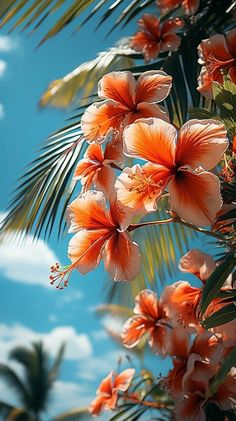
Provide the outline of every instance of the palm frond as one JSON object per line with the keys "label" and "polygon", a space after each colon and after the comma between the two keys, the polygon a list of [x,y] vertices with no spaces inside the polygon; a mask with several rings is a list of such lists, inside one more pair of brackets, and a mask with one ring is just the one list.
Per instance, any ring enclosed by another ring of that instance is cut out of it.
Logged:
{"label": "palm frond", "polygon": [[6,365],[2,364],[0,364],[0,377],[4,379],[9,385],[11,387],[18,393],[18,395],[22,402],[24,404],[28,403],[29,396],[29,392],[26,387],[25,385],[19,377],[11,368]]}
{"label": "palm frond", "polygon": [[61,345],[53,362],[52,366],[50,370],[49,376],[51,381],[53,382],[58,376],[60,367],[62,363],[62,361],[64,354],[66,346],[65,342],[64,344]]}
{"label": "palm frond", "polygon": [[89,414],[88,409],[89,408],[83,407],[81,408],[75,408],[64,413],[60,414],[58,416],[52,417],[54,418],[50,420],[52,421],[90,421],[94,418]]}
{"label": "palm frond", "polygon": [[79,124],[70,124],[50,137],[41,149],[41,154],[32,163],[29,168],[20,179],[20,183],[15,192],[15,196],[10,203],[8,209],[8,213],[1,228],[3,234],[14,231],[20,232],[24,235],[33,232],[35,237],[40,235],[43,231],[45,236],[50,234],[55,223],[56,215],[59,219],[58,224],[59,235],[65,225],[64,218],[65,209],[72,195],[76,185],[72,178],[76,164],[83,146],[84,141]]}
{"label": "palm frond", "polygon": [[9,414],[5,421],[35,421],[35,417],[24,410],[25,409],[19,408],[14,408]]}
{"label": "palm frond", "polygon": [[[88,14],[80,24],[76,26],[75,30],[78,31],[82,25],[92,17],[103,9],[104,12],[97,26],[99,27],[106,20],[112,16],[116,9],[119,9],[119,17],[114,25],[117,26],[122,23],[126,24],[134,16],[141,11],[146,9],[150,4],[154,4],[155,0],[145,0],[141,2],[138,0],[134,0],[127,6],[127,0],[74,0],[66,4],[66,0],[2,0],[0,7],[0,29],[11,22],[10,31],[20,28],[21,31],[30,30],[33,32],[39,28],[51,15],[60,13],[60,16],[48,31],[43,37],[40,43],[41,44],[57,34],[68,25],[77,20],[83,12],[88,10]],[[90,11],[92,5],[96,5]]]}
{"label": "palm frond", "polygon": [[[123,39],[115,46],[104,52],[100,52],[96,58],[79,66],[61,79],[52,82],[45,93],[42,96],[40,100],[40,106],[44,107],[49,105],[58,108],[67,108],[78,96],[86,98],[96,92],[99,79],[106,73],[110,71],[119,70],[123,68],[128,68],[134,66],[134,60],[130,57],[135,53],[129,46],[127,39]],[[85,104],[85,100],[83,100],[83,104]]]}

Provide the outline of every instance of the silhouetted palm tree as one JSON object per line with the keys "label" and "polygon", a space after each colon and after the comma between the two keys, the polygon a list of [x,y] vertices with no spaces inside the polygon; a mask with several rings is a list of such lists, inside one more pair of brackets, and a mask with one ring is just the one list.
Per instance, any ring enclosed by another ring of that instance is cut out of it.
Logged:
{"label": "silhouetted palm tree", "polygon": [[[59,375],[59,371],[64,353],[65,348],[65,344],[61,345],[54,360],[50,363],[50,358],[43,346],[42,342],[32,343],[32,348],[21,346],[16,347],[10,352],[9,357],[21,365],[24,371],[24,377],[20,375],[9,366],[5,364],[0,364],[0,377],[4,379],[9,386],[15,391],[21,403],[21,407],[15,407],[5,402],[0,401],[0,416],[5,417],[1,419],[9,421],[41,421],[41,414],[47,410],[51,397],[54,384]],[[88,418],[88,414],[86,409],[78,409],[73,411],[73,415],[77,416],[76,420]],[[72,419],[72,412],[64,413],[61,419],[66,420]]]}

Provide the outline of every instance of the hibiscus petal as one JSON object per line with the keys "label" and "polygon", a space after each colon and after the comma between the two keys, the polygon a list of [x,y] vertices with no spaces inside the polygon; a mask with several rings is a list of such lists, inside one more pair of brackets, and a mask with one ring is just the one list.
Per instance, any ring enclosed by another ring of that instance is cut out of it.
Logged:
{"label": "hibiscus petal", "polygon": [[180,259],[179,264],[179,269],[183,272],[192,273],[199,277],[202,281],[204,281],[208,279],[208,278],[216,268],[216,264],[214,260],[210,254],[204,253],[200,250],[196,249],[192,249]]}
{"label": "hibiscus petal", "polygon": [[184,9],[186,14],[189,15],[194,15],[197,11],[199,7],[200,3],[200,0],[185,0],[183,1],[182,2],[182,6]]}
{"label": "hibiscus petal", "polygon": [[84,156],[86,158],[93,161],[103,162],[104,158],[103,149],[102,151],[102,146],[99,144],[90,144],[88,147]]}
{"label": "hibiscus petal", "polygon": [[146,289],[142,291],[135,297],[135,302],[134,313],[139,314],[153,318],[155,320],[159,317],[160,317],[159,311],[158,300],[157,296],[153,291]]}
{"label": "hibiscus petal", "polygon": [[204,395],[199,391],[197,391],[193,393],[183,397],[182,399],[178,400],[175,404],[174,414],[175,414],[176,421],[206,421],[206,417],[205,412],[203,408],[205,401]]}
{"label": "hibiscus petal", "polygon": [[133,316],[127,320],[123,327],[122,335],[121,336],[123,344],[125,347],[130,348],[135,347],[139,342],[144,334],[148,333],[150,329],[153,325],[153,322],[151,322],[147,319],[145,317],[139,316]]}
{"label": "hibiscus petal", "polygon": [[103,246],[109,235],[107,230],[98,230],[94,231],[90,230],[82,230],[75,234],[72,238],[69,243],[68,248],[68,256],[71,260],[74,266],[80,273],[84,274],[96,268],[100,262],[102,250]]}
{"label": "hibiscus petal", "polygon": [[112,72],[105,75],[101,79],[98,84],[98,94],[101,98],[110,99],[115,101],[123,106],[127,108],[133,108],[134,104],[135,94],[135,85],[136,85],[134,77],[132,73],[128,71],[119,71],[117,72]]}
{"label": "hibiscus petal", "polygon": [[[168,349],[169,343],[171,336],[171,329],[170,327],[165,325],[161,325],[161,319],[159,322],[160,324],[154,327],[150,333],[150,335],[149,344],[152,349],[153,352],[164,357],[168,354]],[[167,321],[163,320],[164,324],[165,323]]]}
{"label": "hibiscus petal", "polygon": [[115,377],[114,386],[116,389],[124,392],[125,391],[130,387],[133,377],[135,373],[135,369],[127,369],[123,371],[120,374]]}
{"label": "hibiscus petal", "polygon": [[103,166],[99,172],[98,171],[93,181],[97,189],[103,191],[107,198],[111,197],[110,196],[114,191],[114,184],[116,179],[116,175],[114,169],[109,166]]}
{"label": "hibiscus petal", "polygon": [[156,117],[163,120],[167,122],[169,122],[169,117],[167,112],[165,108],[157,105],[146,102],[142,102],[137,105],[136,110],[135,112],[131,112],[126,115],[123,125],[126,126],[135,122],[136,120],[145,118]]}
{"label": "hibiscus petal", "polygon": [[101,382],[97,390],[97,394],[100,395],[98,394],[110,395],[112,392],[114,380],[114,373],[112,370]]}
{"label": "hibiscus petal", "polygon": [[164,22],[162,26],[162,39],[166,34],[173,33],[174,33],[180,29],[183,28],[184,24],[184,21],[181,19],[177,17],[175,18],[171,18]]}
{"label": "hibiscus petal", "polygon": [[220,193],[220,183],[218,177],[211,173],[203,171],[198,173],[186,170],[187,171],[179,171],[169,184],[170,200],[170,207],[179,217],[185,221],[195,225],[206,226],[211,225],[222,205],[222,201]]}
{"label": "hibiscus petal", "polygon": [[86,109],[81,119],[81,127],[83,131],[85,137],[88,142],[102,143],[110,129],[119,129],[125,116],[129,110],[118,103],[112,100],[106,100],[104,101],[94,103]]}
{"label": "hibiscus petal", "polygon": [[188,282],[180,281],[166,287],[165,288],[162,295],[161,300],[163,304],[164,311],[166,312],[167,317],[173,320],[174,324],[182,324],[185,326],[192,324],[197,324],[196,312],[199,302],[201,298],[202,291],[200,288],[192,287]]}
{"label": "hibiscus petal", "polygon": [[71,202],[67,209],[67,219],[70,224],[70,228],[68,232],[72,233],[80,230],[81,229],[90,229],[94,230],[99,229],[110,228],[114,226],[114,225],[109,218],[106,209],[106,201],[105,197],[103,193],[98,191],[89,191],[79,196],[75,200]]}
{"label": "hibiscus petal", "polygon": [[205,61],[207,63],[209,59],[214,62],[218,60],[223,62],[232,59],[232,56],[229,51],[227,45],[227,41],[224,35],[222,34],[216,34],[207,39],[202,40],[198,48],[200,49],[200,53]]}
{"label": "hibiscus petal", "polygon": [[210,74],[205,66],[203,66],[199,75],[198,80],[198,87],[197,89],[203,96],[207,98],[212,99],[213,95],[212,86],[213,79],[212,74]]}
{"label": "hibiscus petal", "polygon": [[101,396],[98,396],[91,402],[89,407],[89,411],[91,414],[96,416],[99,415],[103,408],[104,403],[105,403],[106,398],[107,397],[99,395]]}
{"label": "hibiscus petal", "polygon": [[147,62],[154,59],[158,57],[160,50],[160,43],[155,40],[153,40],[149,34],[141,31],[134,34],[134,35],[131,39],[131,48],[138,52],[142,52],[144,56],[146,62]]}
{"label": "hibiscus petal", "polygon": [[105,268],[109,273],[112,279],[116,281],[132,281],[138,274],[140,270],[141,261],[141,257],[139,252],[138,245],[132,241],[128,233],[117,233],[118,234],[114,234],[106,243],[104,251],[104,262]]}
{"label": "hibiscus petal", "polygon": [[177,49],[180,46],[181,42],[181,38],[175,34],[167,34],[163,36],[161,46],[161,50],[162,52],[169,51],[173,51]]}
{"label": "hibiscus petal", "polygon": [[176,151],[176,164],[179,166],[189,166],[194,169],[200,166],[207,170],[211,169],[217,165],[228,146],[227,133],[224,124],[216,120],[207,119],[209,120],[191,120],[184,124],[180,130],[179,134],[179,138]]}
{"label": "hibiscus petal", "polygon": [[174,165],[175,153],[175,145],[177,134],[176,129],[170,124],[160,119],[154,118],[148,118],[150,119],[140,120],[129,126],[124,131],[124,153],[128,156],[135,157],[153,162],[155,164],[159,164],[167,167],[167,175],[169,176]]}
{"label": "hibiscus petal", "polygon": [[181,4],[182,0],[157,0],[157,5],[161,12],[161,14],[165,14],[171,11],[177,7]]}
{"label": "hibiscus petal", "polygon": [[[163,190],[164,186],[162,182],[162,175],[160,170],[157,174],[159,167],[152,164],[147,164],[143,166],[136,165],[131,168],[128,167],[123,170],[121,174],[117,179],[115,184],[115,188],[117,192],[117,199],[121,205],[128,212],[130,212],[134,215],[139,215],[155,211],[157,208],[156,202]],[[157,176],[155,177],[156,172]]]}
{"label": "hibiscus petal", "polygon": [[236,57],[236,28],[233,29],[227,32],[226,37],[226,38],[228,45],[229,50],[232,55],[232,56]]}
{"label": "hibiscus petal", "polygon": [[148,71],[143,73],[139,78],[137,83],[136,94],[136,103],[145,102],[159,102],[164,100],[169,94],[171,89],[172,83],[172,77],[168,75],[164,72],[160,70],[158,71]]}

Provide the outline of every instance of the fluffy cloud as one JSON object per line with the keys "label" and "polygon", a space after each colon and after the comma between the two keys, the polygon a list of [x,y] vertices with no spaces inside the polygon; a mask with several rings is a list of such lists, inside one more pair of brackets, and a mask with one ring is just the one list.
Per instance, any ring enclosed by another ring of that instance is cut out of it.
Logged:
{"label": "fluffy cloud", "polygon": [[11,37],[6,35],[6,36],[1,35],[0,38],[0,52],[9,52],[17,48],[17,44],[16,40]]}
{"label": "fluffy cloud", "polygon": [[4,74],[7,68],[7,64],[4,60],[0,60],[0,76],[1,78]]}
{"label": "fluffy cloud", "polygon": [[87,334],[78,334],[72,326],[63,326],[57,327],[47,333],[42,333],[36,332],[22,325],[18,324],[12,326],[5,324],[0,324],[0,361],[6,361],[9,351],[16,346],[22,345],[22,343],[29,344],[33,341],[42,340],[47,350],[52,357],[54,358],[60,346],[64,341],[66,344],[65,359],[72,360],[81,360],[88,359],[92,354],[92,346]]}
{"label": "fluffy cloud", "polygon": [[2,103],[0,103],[0,119],[3,119],[5,115],[4,107]]}
{"label": "fluffy cloud", "polygon": [[[27,235],[25,239],[21,240],[13,235],[9,235],[0,240],[0,270],[8,279],[33,285],[37,284],[46,287],[50,287],[49,278],[50,266],[59,260],[54,253],[44,241],[40,239],[36,242],[34,241],[33,236]],[[4,215],[3,212],[0,216],[0,221],[3,220]]]}
{"label": "fluffy cloud", "polygon": [[120,350],[122,351],[112,351],[105,353],[100,357],[93,356],[86,360],[78,364],[78,369],[77,374],[78,378],[88,381],[92,382],[96,380],[98,383],[104,377],[112,370],[116,370],[117,366],[120,361],[127,362],[127,358],[128,352]]}
{"label": "fluffy cloud", "polygon": [[89,391],[88,387],[84,384],[79,384],[72,382],[56,381],[54,387],[52,398],[53,408],[52,414],[49,413],[51,412],[49,409],[48,415],[52,416],[77,407],[83,407],[88,406],[90,402],[94,396],[93,390]]}

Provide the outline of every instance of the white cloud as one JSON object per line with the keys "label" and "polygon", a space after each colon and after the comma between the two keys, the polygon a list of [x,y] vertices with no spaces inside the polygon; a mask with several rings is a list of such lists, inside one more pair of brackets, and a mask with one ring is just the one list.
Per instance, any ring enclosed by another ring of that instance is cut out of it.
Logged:
{"label": "white cloud", "polygon": [[4,74],[7,68],[7,64],[4,60],[0,60],[0,76],[1,78]]}
{"label": "white cloud", "polygon": [[5,36],[1,35],[0,38],[0,52],[8,52],[13,50],[17,48],[18,42],[17,44],[16,40],[9,36]]}
{"label": "white cloud", "polygon": [[66,342],[65,359],[72,360],[79,360],[88,359],[92,354],[92,346],[87,334],[78,334],[72,326],[65,326],[57,327],[46,333],[42,333],[36,332],[22,325],[18,324],[13,325],[13,326],[5,324],[0,324],[0,361],[7,361],[7,356],[10,350],[16,346],[28,344],[29,346],[32,341],[42,340],[46,348],[51,356],[54,358],[60,346],[64,342]]}
{"label": "white cloud", "polygon": [[[33,285],[37,284],[46,287],[51,287],[49,282],[50,268],[58,259],[54,253],[44,241],[40,239],[36,242],[34,241],[33,236],[27,235],[24,240],[20,240],[13,234],[2,238],[0,242],[0,270],[8,279]],[[4,214],[0,212],[0,221],[4,219]]]}
{"label": "white cloud", "polygon": [[[53,408],[52,415],[56,415],[65,411],[75,408],[88,406],[92,399],[94,398],[95,394],[93,390],[89,391],[89,390],[86,384],[79,384],[72,382],[56,381],[54,387],[52,397],[52,403],[51,408]],[[48,413],[49,414],[51,413],[50,409]]]}
{"label": "white cloud", "polygon": [[118,350],[112,352],[112,351],[105,353],[100,357],[93,356],[88,359],[78,364],[78,369],[77,374],[78,378],[83,379],[87,381],[93,381],[97,380],[98,383],[104,377],[112,370],[116,370],[119,362],[127,362],[127,355],[129,355],[128,351]]}
{"label": "white cloud", "polygon": [[2,103],[0,103],[0,119],[3,119],[5,115],[4,107]]}

